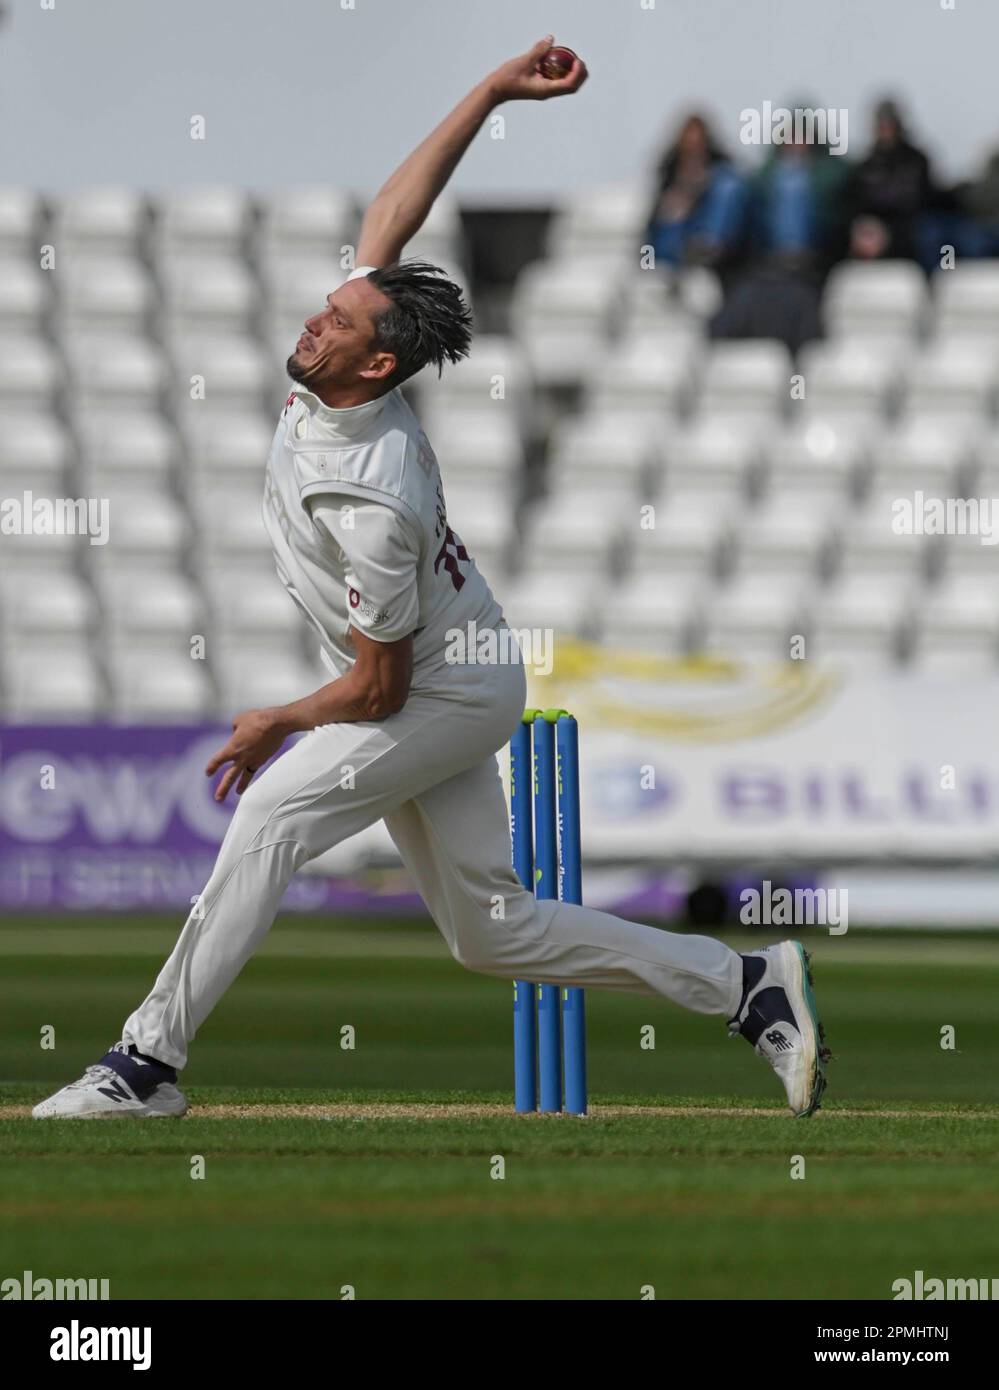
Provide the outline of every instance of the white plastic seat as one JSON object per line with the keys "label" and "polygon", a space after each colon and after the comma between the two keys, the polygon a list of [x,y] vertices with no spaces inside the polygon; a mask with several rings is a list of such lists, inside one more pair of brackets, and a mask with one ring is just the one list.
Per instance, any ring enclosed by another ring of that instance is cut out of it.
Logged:
{"label": "white plastic seat", "polygon": [[925,275],[909,260],[870,262],[845,262],[836,266],[829,276],[824,295],[823,312],[827,330],[832,337],[892,335],[896,339],[914,337],[926,312],[927,290]]}
{"label": "white plastic seat", "polygon": [[666,474],[669,488],[707,491],[714,486],[730,496],[748,492],[753,485],[761,458],[761,432],[758,420],[724,416],[699,418],[676,435],[667,445]]}
{"label": "white plastic seat", "polygon": [[532,385],[529,365],[520,345],[514,339],[501,335],[475,335],[469,358],[447,367],[439,380],[435,371],[424,369],[411,383],[417,383],[420,396],[420,418],[432,442],[440,422],[453,410],[508,414],[522,430],[528,428],[532,401]]}
{"label": "white plastic seat", "polygon": [[240,709],[283,704],[305,697],[333,678],[328,673],[324,676],[296,650],[289,649],[288,645],[275,643],[251,645],[243,641],[236,645],[223,644],[215,659],[215,673],[221,696],[221,708],[230,714]]}
{"label": "white plastic seat", "polygon": [[261,212],[259,247],[264,260],[279,257],[321,258],[339,255],[342,247],[357,245],[358,213],[352,195],[327,183],[275,189],[265,197]]}
{"label": "white plastic seat", "polygon": [[224,483],[230,479],[262,491],[266,462],[275,430],[275,421],[259,411],[200,410],[193,404],[182,416],[182,433],[185,441],[191,481],[199,484]]}
{"label": "white plastic seat", "polygon": [[633,488],[641,488],[647,495],[654,492],[663,464],[664,445],[671,434],[669,427],[641,415],[613,412],[603,412],[570,417],[559,424],[552,434],[547,469],[547,485],[554,492],[580,484],[591,486],[609,477],[628,481]]}
{"label": "white plastic seat", "polygon": [[164,489],[177,467],[180,454],[179,442],[171,425],[156,411],[98,405],[78,411],[75,422],[81,445],[81,481],[89,490],[100,493],[122,486],[155,486]]}
{"label": "white plastic seat", "polygon": [[285,638],[294,633],[305,631],[305,622],[274,570],[273,566],[257,565],[206,569],[202,571],[202,581],[211,609],[217,634],[220,640],[232,646],[244,639]]}
{"label": "white plastic seat", "polygon": [[92,591],[80,577],[71,571],[34,572],[14,570],[0,572],[0,624],[6,636],[21,640],[25,637],[70,636],[85,637],[95,619],[96,607]]}
{"label": "white plastic seat", "polygon": [[661,573],[637,572],[621,582],[611,598],[603,639],[608,646],[663,650],[679,654],[688,647],[703,608],[705,583],[698,575],[674,575],[665,580]]}
{"label": "white plastic seat", "polygon": [[[175,339],[170,346],[169,357],[172,370],[174,397],[180,410],[228,411],[259,410],[269,388],[278,379],[272,361],[256,339],[245,334],[208,332],[182,336]],[[191,396],[196,389],[204,395]]]}
{"label": "white plastic seat", "polygon": [[218,256],[189,256],[171,261],[164,270],[163,278],[168,329],[173,337],[199,333],[248,333],[258,311],[259,293],[247,266],[240,260]]}
{"label": "white plastic seat", "polygon": [[785,576],[778,574],[745,574],[705,595],[704,649],[708,651],[753,656],[775,661],[789,658],[791,634],[800,633],[803,623],[803,599],[799,588],[788,584]]}
{"label": "white plastic seat", "polygon": [[267,557],[271,550],[262,515],[262,488],[241,488],[237,491],[231,486],[216,486],[213,479],[193,495],[201,545],[221,557],[227,557],[234,561],[253,563],[257,557]]}
{"label": "white plastic seat", "polygon": [[37,263],[39,240],[38,232],[41,213],[41,198],[36,188],[14,185],[0,185],[0,254],[35,258]]}
{"label": "white plastic seat", "polygon": [[71,441],[63,425],[51,415],[5,408],[0,423],[0,494],[11,495],[28,489],[44,494],[60,496],[72,455]]}
{"label": "white plastic seat", "polygon": [[170,639],[178,652],[190,647],[191,639],[198,635],[205,636],[205,614],[200,592],[187,576],[174,569],[161,568],[152,575],[148,567],[120,568],[101,574],[99,583],[105,635],[113,641],[128,643]]}
{"label": "white plastic seat", "polygon": [[999,260],[976,260],[964,259],[952,269],[938,272],[934,277],[935,326],[937,335],[984,335],[994,343],[999,330]]}
{"label": "white plastic seat", "polygon": [[763,587],[778,587],[781,579],[787,588],[788,581],[817,575],[836,548],[841,520],[834,512],[832,516],[824,498],[815,499],[800,493],[773,497],[762,506],[744,513],[737,529],[736,548],[740,573],[745,576],[760,576]]}
{"label": "white plastic seat", "polygon": [[854,655],[876,665],[889,666],[897,662],[901,654],[903,635],[912,613],[911,583],[908,575],[899,573],[894,575],[880,574],[875,582],[869,574],[846,575],[829,588],[815,594],[807,642],[809,656],[821,658]]}
{"label": "white plastic seat", "polygon": [[10,253],[0,256],[0,333],[37,333],[41,329],[43,318],[49,303],[51,278],[39,269],[37,261],[27,257],[16,257]]}
{"label": "white plastic seat", "polygon": [[870,474],[870,432],[866,425],[851,419],[835,418],[796,419],[773,437],[769,445],[766,467],[767,486],[772,497],[803,492],[811,499],[824,499],[829,506],[840,503],[855,491]]}
{"label": "white plastic seat", "polygon": [[109,663],[112,691],[112,715],[119,722],[179,722],[205,717],[215,706],[214,691],[205,661],[194,659],[183,651],[150,644],[130,643],[112,651]]}
{"label": "white plastic seat", "polygon": [[510,322],[527,354],[537,381],[547,387],[578,384],[587,374],[594,358],[601,353],[616,298],[615,282],[605,262],[588,257],[559,261],[540,261],[527,266],[519,276],[511,299]]}
{"label": "white plastic seat", "polygon": [[936,341],[928,345],[912,362],[908,378],[906,399],[910,414],[958,414],[970,417],[985,416],[991,412],[999,379],[999,353],[994,345],[985,340],[975,343],[963,338]]}
{"label": "white plastic seat", "polygon": [[900,370],[898,355],[861,338],[837,338],[833,340],[805,345],[800,356],[800,371],[804,378],[805,394],[801,403],[807,415],[830,416],[841,412],[858,416],[869,415],[875,418],[885,415],[892,405],[899,386]]}
{"label": "white plastic seat", "polygon": [[626,555],[630,575],[636,578],[644,574],[711,574],[718,568],[731,546],[733,530],[730,509],[719,505],[717,494],[711,492],[671,493],[668,488],[665,497],[656,502],[654,514],[644,514],[626,533]]}
{"label": "white plastic seat", "polygon": [[422,259],[447,271],[451,277],[461,279],[463,267],[467,260],[463,229],[458,201],[452,194],[446,192],[435,200],[426,219],[417,233],[405,246],[404,257]]}
{"label": "white plastic seat", "polygon": [[713,343],[706,361],[698,410],[705,415],[732,413],[744,416],[775,417],[781,414],[790,398],[792,368],[790,355],[784,344],[769,340],[727,341]]}
{"label": "white plastic seat", "polygon": [[[559,634],[595,638],[600,636],[603,624],[604,603],[602,597],[602,587],[592,570],[580,560],[575,567],[556,572],[523,574],[507,583],[502,595],[502,604],[505,618],[512,628],[550,630],[555,633],[557,658],[557,641]],[[542,651],[534,660],[544,656]]]}
{"label": "white plastic seat", "polygon": [[872,452],[874,486],[879,490],[916,488],[949,491],[957,487],[975,457],[977,433],[973,419],[943,416],[904,417],[900,424],[884,433],[875,443]]}
{"label": "white plastic seat", "polygon": [[127,185],[99,185],[79,188],[63,194],[57,202],[53,214],[54,241],[61,253],[72,255],[131,257],[137,253],[145,227],[147,212],[144,197]]}
{"label": "white plastic seat", "polygon": [[682,340],[652,336],[629,338],[626,342],[616,344],[601,355],[587,374],[585,384],[586,408],[593,413],[614,410],[658,418],[681,413],[691,399],[696,388],[700,351]]}
{"label": "white plastic seat", "polygon": [[519,480],[510,479],[505,485],[489,479],[478,479],[468,474],[465,479],[445,478],[444,487],[448,525],[456,532],[473,556],[478,557],[479,552],[502,553],[512,543],[514,516],[520,493]]}
{"label": "white plastic seat", "polygon": [[547,254],[554,259],[575,256],[600,256],[607,264],[616,261],[636,263],[648,208],[648,192],[642,184],[615,183],[580,188],[562,199],[548,229]]}
{"label": "white plastic seat", "polygon": [[136,335],[97,332],[74,335],[66,339],[65,347],[69,368],[69,380],[74,406],[83,411],[129,408],[156,412],[159,408],[168,379],[166,363],[161,349],[147,338]]}
{"label": "white plastic seat", "polygon": [[508,411],[491,411],[451,410],[436,423],[431,440],[447,489],[451,483],[460,483],[471,476],[495,480],[498,486],[518,487],[525,465],[524,447],[518,423]]}
{"label": "white plastic seat", "polygon": [[703,322],[719,309],[723,301],[721,285],[714,273],[704,267],[689,267],[678,271],[660,268],[634,271],[624,279],[621,292],[623,315],[622,329],[625,335],[659,335],[693,343],[704,338]]}
{"label": "white plastic seat", "polygon": [[110,541],[107,545],[91,547],[89,554],[94,565],[116,568],[144,562],[148,564],[174,562],[193,542],[193,530],[187,514],[169,493],[154,485],[141,486],[123,483],[108,492],[110,528]]}
{"label": "white plastic seat", "polygon": [[842,571],[876,588],[881,583],[888,585],[922,570],[928,561],[929,549],[928,538],[914,530],[910,534],[904,530],[905,514],[899,503],[905,500],[905,493],[892,488],[870,495],[859,507],[843,509],[836,520],[840,536],[838,556]]}
{"label": "white plastic seat", "polygon": [[34,335],[9,333],[0,336],[0,408],[41,411],[49,408],[56,391],[64,385],[60,361],[54,349],[42,338]]}
{"label": "white plastic seat", "polygon": [[610,561],[626,533],[637,529],[639,517],[638,507],[622,489],[608,482],[591,487],[571,486],[535,505],[526,518],[527,540],[520,558],[522,572],[588,568],[598,575]]}
{"label": "white plastic seat", "polygon": [[154,285],[145,267],[139,260],[124,256],[66,256],[59,264],[57,283],[61,313],[68,330],[100,330],[138,334],[144,332],[155,303]]}
{"label": "white plastic seat", "polygon": [[97,717],[104,709],[103,681],[86,640],[73,638],[55,645],[47,638],[44,646],[9,650],[4,658],[4,717],[16,722],[74,722]]}
{"label": "white plastic seat", "polygon": [[154,244],[160,260],[203,255],[242,256],[251,219],[250,199],[243,188],[227,185],[198,184],[169,191],[158,199]]}

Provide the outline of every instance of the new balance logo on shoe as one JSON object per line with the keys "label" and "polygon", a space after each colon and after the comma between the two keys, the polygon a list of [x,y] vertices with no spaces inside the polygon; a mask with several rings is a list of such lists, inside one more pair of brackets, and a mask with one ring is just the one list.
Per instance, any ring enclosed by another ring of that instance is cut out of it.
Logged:
{"label": "new balance logo on shoe", "polygon": [[130,1093],[120,1080],[114,1080],[105,1086],[101,1086],[97,1088],[100,1093],[117,1102],[131,1099]]}
{"label": "new balance logo on shoe", "polygon": [[790,1050],[793,1048],[793,1043],[789,1041],[785,1034],[779,1030],[773,1029],[765,1034],[765,1039],[769,1043],[779,1052]]}

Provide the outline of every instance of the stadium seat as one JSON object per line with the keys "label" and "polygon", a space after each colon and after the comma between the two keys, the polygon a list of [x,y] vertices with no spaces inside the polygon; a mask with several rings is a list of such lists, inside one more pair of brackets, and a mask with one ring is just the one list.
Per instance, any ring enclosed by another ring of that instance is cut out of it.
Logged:
{"label": "stadium seat", "polygon": [[531,373],[523,350],[514,339],[501,335],[474,336],[470,356],[457,364],[448,366],[439,380],[434,370],[427,368],[410,381],[409,388],[418,391],[421,422],[433,444],[438,430],[452,410],[508,415],[516,424],[519,431],[526,434],[531,424],[533,397]]}
{"label": "stadium seat", "polygon": [[758,419],[724,416],[700,418],[676,434],[666,445],[666,475],[669,488],[681,491],[700,491],[706,493],[716,487],[721,496],[734,497],[751,494],[759,481],[762,434]]}
{"label": "stadium seat", "polygon": [[185,442],[188,466],[188,480],[197,486],[214,483],[225,484],[228,479],[259,489],[262,494],[267,460],[277,421],[260,411],[201,410],[192,402],[180,417],[182,436]]}
{"label": "stadium seat", "polygon": [[919,667],[947,670],[949,662],[959,662],[962,670],[985,669],[992,671],[999,663],[999,576],[994,569],[988,574],[951,573],[927,592],[918,596],[916,650]]}
{"label": "stadium seat", "polygon": [[161,349],[149,339],[139,335],[120,333],[87,332],[73,334],[64,341],[69,370],[69,383],[73,407],[84,412],[125,409],[157,411],[162,404],[168,381],[167,365]]}
{"label": "stadium seat", "polygon": [[791,636],[802,632],[805,620],[803,592],[799,586],[788,584],[786,575],[777,573],[759,574],[749,573],[737,577],[706,595],[706,614],[701,641],[703,651],[776,661],[789,659]]}
{"label": "stadium seat", "polygon": [[257,324],[260,306],[260,294],[254,279],[243,261],[216,255],[178,258],[169,263],[163,273],[166,328],[172,339],[197,333],[246,333]]}
{"label": "stadium seat", "polygon": [[286,639],[297,632],[303,638],[307,631],[314,641],[315,635],[301,615],[276,574],[272,563],[252,565],[204,565],[201,570],[202,588],[209,605],[216,634],[221,641],[232,646],[245,639]]}
{"label": "stadium seat", "polygon": [[37,266],[39,254],[41,211],[41,199],[36,189],[14,185],[0,185],[0,255],[31,258]]}
{"label": "stadium seat", "polygon": [[964,259],[952,269],[939,271],[934,277],[935,331],[939,337],[985,335],[994,343],[999,330],[999,260],[977,260]]}
{"label": "stadium seat", "polygon": [[154,284],[144,265],[130,256],[65,256],[58,261],[55,279],[60,314],[68,332],[98,330],[143,335],[151,321],[156,299]]}
{"label": "stadium seat", "polygon": [[12,639],[20,645],[25,639],[38,638],[42,639],[85,636],[92,631],[97,615],[97,608],[91,588],[76,574],[69,570],[40,572],[19,569],[0,571],[0,627],[6,640]]}
{"label": "stadium seat", "polygon": [[665,447],[674,427],[663,417],[658,420],[623,412],[603,412],[572,417],[559,424],[551,436],[546,471],[547,488],[554,494],[577,485],[590,486],[610,476],[619,481],[627,480],[632,489],[646,497],[653,497],[658,489]]}
{"label": "stadium seat", "polygon": [[904,657],[908,630],[912,621],[911,583],[908,575],[898,573],[893,575],[883,574],[873,583],[870,574],[845,575],[829,588],[817,592],[811,605],[812,614],[806,640],[806,649],[810,658],[844,660],[857,667],[885,668],[896,665]]}
{"label": "stadium seat", "polygon": [[793,417],[786,427],[771,438],[767,448],[766,477],[770,493],[777,495],[799,492],[826,504],[844,499],[858,490],[870,475],[870,428],[863,419],[838,415],[832,418],[808,415],[805,419]]}
{"label": "stadium seat", "polygon": [[176,570],[164,568],[151,572],[147,566],[131,568],[123,566],[100,574],[98,584],[106,637],[120,644],[156,642],[162,646],[171,645],[175,651],[189,650],[192,637],[205,635],[206,612],[200,591],[189,577]]}
{"label": "stadium seat", "polygon": [[463,284],[467,256],[464,234],[458,202],[452,195],[446,193],[436,199],[422,227],[406,245],[405,254],[407,258],[420,258],[446,271],[451,277]]}
{"label": "stadium seat", "polygon": [[248,195],[244,189],[227,185],[198,184],[169,191],[160,197],[155,205],[154,244],[157,260],[162,263],[180,257],[220,256],[226,258],[241,257],[245,252],[252,214]]}
{"label": "stadium seat", "polygon": [[81,447],[81,485],[89,492],[103,493],[121,486],[140,485],[166,489],[177,470],[181,453],[180,442],[168,421],[158,411],[107,407],[100,404],[77,411],[74,422]]}
{"label": "stadium seat", "polygon": [[228,561],[252,563],[258,558],[262,561],[270,556],[271,549],[262,517],[262,486],[242,486],[237,490],[229,482],[211,477],[192,494],[198,525],[200,547]]}
{"label": "stadium seat", "polygon": [[56,392],[64,388],[64,373],[56,350],[40,336],[24,333],[4,333],[0,338],[0,406],[5,412],[9,409],[41,411],[49,410]]}
{"label": "stadium seat", "polygon": [[192,544],[194,538],[191,523],[185,511],[170,493],[155,485],[141,485],[124,481],[108,491],[110,526],[109,544],[88,547],[87,557],[94,568],[111,568],[176,563]]}
{"label": "stadium seat", "polygon": [[39,269],[37,258],[8,254],[0,254],[0,334],[15,333],[37,334],[42,330],[49,305],[52,277]]}
{"label": "stadium seat", "polygon": [[559,261],[542,261],[531,264],[519,276],[511,299],[510,320],[527,354],[537,381],[544,386],[577,386],[587,374],[594,359],[602,353],[616,299],[616,283],[605,262],[588,257]]}
{"label": "stadium seat", "polygon": [[675,493],[667,486],[665,496],[656,501],[654,512],[635,517],[635,525],[625,531],[628,573],[636,579],[646,574],[672,575],[679,573],[706,575],[717,573],[730,556],[733,533],[733,513],[737,515],[739,510],[736,499],[729,505],[720,505],[717,493],[709,491]]}
{"label": "stadium seat", "polygon": [[696,575],[674,575],[665,580],[661,573],[639,571],[624,580],[607,596],[603,640],[610,647],[657,651],[679,655],[688,650],[701,626],[705,586],[703,579]]}
{"label": "stadium seat", "polygon": [[350,193],[326,184],[313,184],[273,190],[263,199],[258,238],[258,259],[268,261],[283,257],[290,259],[339,258],[346,247],[356,247],[359,228],[358,210]]}
{"label": "stadium seat", "polygon": [[130,187],[119,185],[81,187],[64,194],[55,203],[52,221],[53,238],[60,256],[111,257],[129,259],[141,253],[148,220],[148,209],[143,196]]}
{"label": "stadium seat", "polygon": [[946,492],[961,486],[975,458],[979,432],[973,419],[949,416],[904,417],[900,424],[884,433],[874,444],[872,450],[873,484],[876,489],[937,489]]}
{"label": "stadium seat", "polygon": [[856,507],[845,507],[837,519],[840,539],[836,555],[843,571],[867,582],[876,589],[882,580],[894,582],[898,578],[926,572],[930,561],[930,538],[916,533],[908,534],[898,529],[904,520],[899,504],[907,498],[902,489],[890,487],[883,491],[876,491]]}
{"label": "stadium seat", "polygon": [[843,515],[831,514],[825,499],[802,492],[774,496],[759,507],[747,511],[738,518],[734,546],[739,575],[760,577],[763,592],[768,592],[768,587],[780,587],[775,581],[792,581],[813,578],[831,568]]}
{"label": "stadium seat", "polygon": [[525,458],[521,432],[513,415],[502,408],[493,412],[479,410],[452,410],[443,415],[434,427],[432,446],[440,466],[446,493],[452,483],[460,484],[473,476],[485,481],[492,480],[500,487],[518,489],[525,464]]}
{"label": "stadium seat", "polygon": [[286,644],[251,644],[241,640],[238,644],[223,644],[213,663],[220,695],[220,710],[229,717],[237,710],[283,704],[300,699],[332,680],[333,676],[319,674],[314,663],[305,659],[298,650]]}
{"label": "stadium seat", "polygon": [[926,277],[914,262],[898,260],[870,262],[843,262],[831,271],[825,290],[823,312],[827,331],[831,337],[855,337],[888,338],[894,341],[913,338],[922,326],[927,310]]}
{"label": "stadium seat", "polygon": [[700,352],[681,339],[639,336],[611,346],[598,357],[584,377],[584,400],[586,409],[594,413],[615,410],[638,416],[642,414],[656,420],[672,414],[679,417],[689,405],[696,389]]}
{"label": "stadium seat", "polygon": [[648,192],[643,184],[611,184],[579,188],[562,200],[549,226],[547,240],[547,255],[554,259],[582,256],[599,257],[607,263],[637,263],[649,203]]}
{"label": "stadium seat", "polygon": [[64,722],[71,723],[100,717],[106,709],[105,688],[101,673],[93,658],[90,644],[83,636],[65,637],[56,642],[48,634],[39,642],[18,642],[16,649],[5,648],[2,664],[2,682],[5,694],[4,715],[13,722]]}
{"label": "stadium seat", "polygon": [[18,409],[5,409],[0,424],[0,495],[13,496],[27,489],[50,496],[61,495],[68,480],[68,471],[74,458],[71,438],[62,424],[50,415]]}
{"label": "stadium seat", "polygon": [[[826,418],[841,414],[860,418],[869,417],[874,421],[890,412],[899,386],[900,370],[897,353],[864,338],[841,338],[806,345],[800,354],[799,369],[804,378],[804,396],[800,404],[806,414]],[[799,407],[796,400],[792,405],[792,412]]]}
{"label": "stadium seat", "polygon": [[133,642],[112,650],[108,662],[112,692],[111,705],[112,717],[119,722],[182,722],[202,719],[214,712],[216,705],[215,691],[205,661],[192,659],[188,651],[164,649],[157,644],[137,644]]}
{"label": "stadium seat", "polygon": [[790,354],[782,343],[768,340],[716,342],[712,344],[705,365],[698,411],[706,416],[726,414],[753,416],[763,420],[774,419],[783,414],[790,398],[792,368]]}
{"label": "stadium seat", "polygon": [[679,338],[699,345],[704,338],[704,322],[716,313],[724,300],[721,285],[715,273],[703,267],[686,267],[681,270],[660,269],[634,270],[623,279],[620,295],[623,316],[621,326],[624,337],[642,334]]}
{"label": "stadium seat", "polygon": [[170,344],[169,357],[172,374],[172,395],[177,412],[202,412],[258,410],[266,404],[269,393],[276,396],[279,378],[272,359],[255,338],[244,334],[204,332],[176,337]]}
{"label": "stadium seat", "polygon": [[931,342],[911,363],[906,386],[906,403],[910,416],[919,415],[985,417],[993,413],[999,376],[999,350],[990,342],[948,338]]}

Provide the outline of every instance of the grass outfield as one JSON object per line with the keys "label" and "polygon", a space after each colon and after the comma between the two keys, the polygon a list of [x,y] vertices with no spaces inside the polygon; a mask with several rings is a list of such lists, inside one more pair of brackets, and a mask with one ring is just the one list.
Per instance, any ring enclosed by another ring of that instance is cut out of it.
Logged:
{"label": "grass outfield", "polygon": [[[184,1080],[194,1108],[183,1122],[135,1123],[32,1123],[25,1108],[93,1060],[147,988],[176,928],[160,922],[6,921],[0,927],[0,1275],[108,1277],[115,1297],[338,1297],[346,1284],[361,1298],[636,1298],[650,1284],[658,1297],[887,1298],[899,1276],[987,1277],[999,1271],[999,1042],[994,1025],[999,969],[995,937],[850,936],[815,940],[816,988],[834,1052],[828,1105],[810,1122],[787,1117],[769,1070],[715,1020],[688,1015],[654,1000],[592,992],[588,995],[592,1115],[585,1120],[510,1114],[510,990],[450,963],[432,930],[398,924],[335,925],[284,918],[203,1030]],[[340,1028],[356,1028],[356,1049],[340,1049]],[[646,1024],[656,1027],[655,1051],[638,1046]],[[56,1029],[55,1051],[38,1046],[45,1024]],[[956,1050],[939,1048],[944,1025],[956,1029]],[[790,1178],[794,1154],[805,1158],[805,1180]],[[204,1180],[189,1176],[194,1155],[205,1158]]]}

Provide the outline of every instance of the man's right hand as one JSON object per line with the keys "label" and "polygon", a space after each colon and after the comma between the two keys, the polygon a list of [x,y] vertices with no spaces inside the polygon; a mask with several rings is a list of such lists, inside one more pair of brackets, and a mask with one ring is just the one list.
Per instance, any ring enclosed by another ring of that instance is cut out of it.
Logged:
{"label": "man's right hand", "polygon": [[509,100],[543,100],[576,92],[586,80],[588,74],[585,64],[577,57],[570,72],[564,78],[550,79],[543,76],[537,71],[538,63],[554,42],[553,36],[548,35],[532,47],[528,52],[501,65],[491,76],[488,81],[497,103]]}

